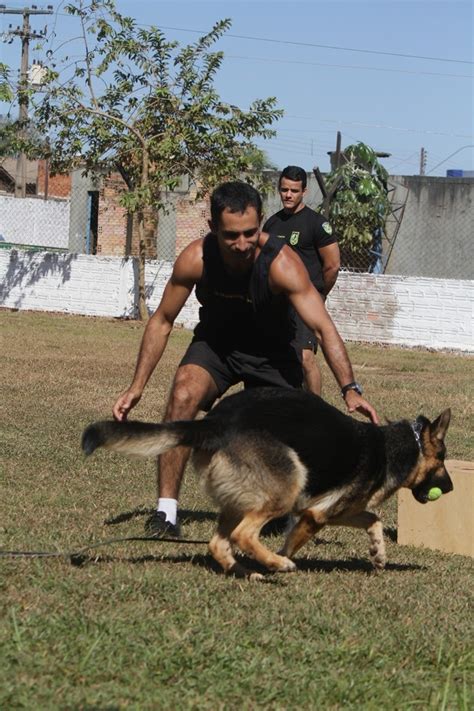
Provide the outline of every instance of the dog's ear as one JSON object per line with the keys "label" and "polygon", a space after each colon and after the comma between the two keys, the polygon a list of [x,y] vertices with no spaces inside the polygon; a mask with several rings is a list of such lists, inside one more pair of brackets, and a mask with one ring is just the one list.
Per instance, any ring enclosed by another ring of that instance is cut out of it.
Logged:
{"label": "dog's ear", "polygon": [[430,432],[431,436],[443,442],[450,422],[451,416],[451,409],[447,408],[430,426]]}

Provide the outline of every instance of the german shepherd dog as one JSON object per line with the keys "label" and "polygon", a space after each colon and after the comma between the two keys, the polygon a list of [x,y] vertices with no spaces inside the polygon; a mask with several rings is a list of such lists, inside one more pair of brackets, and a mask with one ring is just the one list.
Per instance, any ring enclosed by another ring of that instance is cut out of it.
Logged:
{"label": "german shepherd dog", "polygon": [[[313,394],[298,390],[265,387],[245,390],[225,398],[201,420],[171,422],[162,424],[104,421],[90,425],[83,434],[82,448],[89,456],[98,446],[131,455],[154,457],[177,446],[191,447],[194,467],[202,478],[207,492],[220,510],[217,531],[209,544],[210,552],[226,572],[242,577],[261,578],[260,574],[247,571],[234,557],[234,546],[272,571],[293,571],[296,567],[291,557],[325,525],[348,526],[365,529],[369,535],[371,560],[375,569],[382,569],[386,561],[382,522],[372,510],[402,487],[410,488],[417,502],[427,503],[429,488],[438,487],[445,494],[454,488],[444,465],[446,450],[444,440],[451,414],[448,408],[432,423],[421,415],[412,423],[405,420],[381,426],[355,420]],[[260,530],[269,520],[291,513],[298,517],[279,554],[270,551],[259,539]]]}

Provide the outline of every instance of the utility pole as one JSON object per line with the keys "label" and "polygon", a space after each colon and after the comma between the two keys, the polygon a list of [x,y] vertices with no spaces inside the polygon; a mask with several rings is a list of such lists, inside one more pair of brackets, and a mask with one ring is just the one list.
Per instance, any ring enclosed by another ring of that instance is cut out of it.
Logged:
{"label": "utility pole", "polygon": [[419,174],[421,175],[425,175],[427,158],[427,154],[426,150],[422,146],[420,153],[420,170]]}
{"label": "utility pole", "polygon": [[[30,8],[26,7],[22,9],[14,8],[8,8],[4,5],[0,5],[0,14],[18,14],[23,16],[23,24],[21,28],[19,26],[14,30],[9,30],[8,34],[12,36],[18,36],[21,40],[21,54],[20,77],[18,90],[20,137],[24,136],[24,132],[28,119],[28,79],[29,57],[29,42],[33,39],[44,39],[47,30],[39,33],[31,31],[30,22],[30,15],[44,15],[53,14],[53,7],[49,4],[46,9],[38,9],[35,4]],[[15,180],[15,197],[26,197],[26,156],[23,151],[18,155]]]}

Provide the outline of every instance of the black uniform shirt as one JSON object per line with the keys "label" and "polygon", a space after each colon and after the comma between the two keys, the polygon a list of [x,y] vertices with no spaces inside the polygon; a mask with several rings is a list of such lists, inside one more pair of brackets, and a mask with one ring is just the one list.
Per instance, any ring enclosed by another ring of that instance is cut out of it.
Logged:
{"label": "black uniform shirt", "polygon": [[318,250],[329,245],[337,242],[330,224],[324,217],[305,205],[300,211],[292,214],[281,210],[269,218],[263,226],[263,231],[273,233],[281,238],[297,252],[307,268],[311,281],[320,292],[324,292],[324,285],[322,269],[322,261]]}

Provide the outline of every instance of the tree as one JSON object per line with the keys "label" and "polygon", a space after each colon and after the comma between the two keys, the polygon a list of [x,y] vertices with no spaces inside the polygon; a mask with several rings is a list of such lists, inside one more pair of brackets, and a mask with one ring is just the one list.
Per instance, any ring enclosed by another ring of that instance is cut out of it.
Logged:
{"label": "tree", "polygon": [[259,175],[263,170],[272,171],[278,171],[278,166],[271,161],[265,151],[255,147],[247,152],[246,159],[249,168],[254,171],[258,171]]}
{"label": "tree", "polygon": [[330,201],[328,217],[339,239],[339,244],[353,252],[357,252],[371,245],[377,229],[384,231],[386,218],[390,211],[390,204],[387,193],[388,173],[378,160],[375,151],[364,143],[359,143],[347,146],[342,153],[343,163],[326,177],[326,184],[329,194],[335,188]]}
{"label": "tree", "polygon": [[256,99],[246,111],[222,101],[214,87],[215,76],[223,61],[223,53],[211,49],[232,23],[227,19],[217,22],[212,29],[193,44],[180,47],[176,41],[168,41],[158,27],[138,27],[134,19],[117,13],[113,0],[79,0],[66,8],[69,13],[78,17],[81,23],[84,52],[83,58],[75,63],[72,75],[67,81],[58,67],[48,71],[43,99],[34,107],[35,122],[48,135],[52,170],[61,171],[81,163],[86,173],[119,171],[127,187],[121,198],[122,205],[136,217],[139,236],[139,307],[141,319],[146,317],[144,274],[146,236],[153,227],[152,217],[163,204],[164,193],[178,185],[183,175],[188,175],[198,186],[197,199],[224,179],[244,173],[250,168],[254,137],[268,138],[275,133],[269,127],[282,113],[276,106],[276,98]]}
{"label": "tree", "polygon": [[8,78],[9,71],[9,67],[5,64],[0,62],[0,101],[4,101],[7,102],[12,100],[13,95],[9,81],[9,76]]}
{"label": "tree", "polygon": [[[0,123],[0,157],[4,157],[11,154],[11,149],[13,134],[10,121],[1,116]],[[8,102],[12,100],[13,96],[8,77],[9,69],[7,65],[3,63],[0,63],[0,101]]]}
{"label": "tree", "polygon": [[34,160],[43,156],[45,148],[44,135],[40,135],[35,126],[28,124],[25,126],[17,119],[12,119],[8,116],[4,117],[0,117],[0,157],[12,157],[17,156],[19,152],[24,152],[29,160]]}

